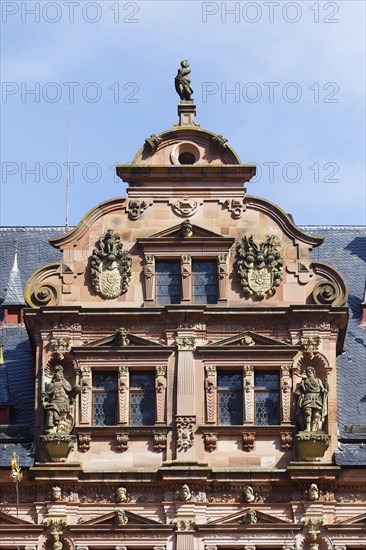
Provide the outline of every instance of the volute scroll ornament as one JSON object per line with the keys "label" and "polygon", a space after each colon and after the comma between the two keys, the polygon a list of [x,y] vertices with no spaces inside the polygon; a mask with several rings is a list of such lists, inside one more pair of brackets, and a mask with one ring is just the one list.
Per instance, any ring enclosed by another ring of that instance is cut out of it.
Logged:
{"label": "volute scroll ornament", "polygon": [[237,270],[240,282],[244,292],[248,296],[252,296],[261,299],[268,298],[274,295],[282,280],[282,276],[283,260],[281,252],[281,246],[279,238],[275,235],[267,236],[266,240],[259,244],[255,243],[252,234],[250,237],[244,236],[237,250]]}
{"label": "volute scroll ornament", "polygon": [[93,289],[104,298],[109,299],[113,299],[127,292],[132,274],[131,263],[132,265],[132,259],[128,251],[123,250],[123,245],[121,241],[121,236],[112,229],[108,229],[99,240],[99,248],[95,248],[91,257],[91,280]]}

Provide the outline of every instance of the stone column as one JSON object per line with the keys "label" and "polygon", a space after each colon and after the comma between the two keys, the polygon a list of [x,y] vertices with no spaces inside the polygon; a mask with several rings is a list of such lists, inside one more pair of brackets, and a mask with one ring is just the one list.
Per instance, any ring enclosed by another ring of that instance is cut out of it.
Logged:
{"label": "stone column", "polygon": [[144,269],[145,285],[145,301],[150,302],[154,302],[154,290],[155,268],[155,259],[153,255],[145,255],[144,259],[145,263]]}
{"label": "stone column", "polygon": [[86,366],[82,366],[80,370],[80,383],[81,389],[80,400],[81,404],[80,411],[81,418],[80,419],[80,423],[90,425],[91,421],[92,406],[91,401],[92,382],[91,375],[91,371],[90,367]]}
{"label": "stone column", "polygon": [[191,263],[191,256],[187,255],[183,255],[181,258],[181,283],[182,291],[181,302],[191,302],[191,282],[192,278]]}
{"label": "stone column", "polygon": [[156,366],[156,423],[165,424],[165,417],[166,395],[166,380],[167,370],[165,365]]}
{"label": "stone column", "polygon": [[118,417],[118,424],[129,424],[129,371],[128,366],[124,365],[119,365],[118,382],[118,392],[119,396]]}
{"label": "stone column", "polygon": [[290,415],[291,417],[291,396],[292,382],[290,374],[291,367],[287,365],[283,365],[281,368],[281,401],[282,407],[281,418],[281,422],[289,423],[291,420]]}
{"label": "stone column", "polygon": [[244,399],[244,424],[254,424],[254,367],[251,365],[244,365],[243,370]]}
{"label": "stone column", "polygon": [[207,365],[205,367],[206,375],[205,384],[206,406],[206,423],[216,423],[217,410],[217,376],[216,367]]}
{"label": "stone column", "polygon": [[176,424],[176,437],[177,459],[194,460],[195,452],[193,445],[194,441],[194,428],[196,420],[195,413],[195,373],[193,353],[196,345],[195,332],[188,330],[179,330],[176,338],[177,350],[177,401]]}

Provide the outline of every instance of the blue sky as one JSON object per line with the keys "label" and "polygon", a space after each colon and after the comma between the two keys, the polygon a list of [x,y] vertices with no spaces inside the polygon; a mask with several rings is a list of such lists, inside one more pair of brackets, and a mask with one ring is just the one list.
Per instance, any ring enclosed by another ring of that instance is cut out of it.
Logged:
{"label": "blue sky", "polygon": [[75,225],[92,206],[109,198],[125,194],[124,183],[114,177],[113,164],[130,162],[146,137],[167,129],[177,122],[177,98],[173,81],[181,59],[187,57],[190,62],[197,106],[197,120],[203,128],[225,135],[244,163],[258,163],[258,180],[248,184],[248,193],[265,197],[292,214],[297,224],[316,225],[364,224],[365,220],[365,146],[364,77],[365,5],[364,1],[313,2],[263,2],[137,1],[19,2],[2,0],[2,136],[1,225],[65,225],[65,200],[67,116],[69,102],[71,113],[71,160],[74,164],[74,177],[70,187],[70,225]]}

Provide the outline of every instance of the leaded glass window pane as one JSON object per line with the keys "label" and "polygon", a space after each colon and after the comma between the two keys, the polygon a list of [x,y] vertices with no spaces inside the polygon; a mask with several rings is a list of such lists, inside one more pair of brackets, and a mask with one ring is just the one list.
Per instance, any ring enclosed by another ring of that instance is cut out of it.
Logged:
{"label": "leaded glass window pane", "polygon": [[256,418],[256,425],[270,425],[279,424],[279,374],[271,372],[255,372],[255,396]]}
{"label": "leaded glass window pane", "polygon": [[243,390],[242,385],[243,381],[243,377],[242,373],[236,372],[222,371],[217,373],[218,412],[218,423],[224,425],[238,425],[243,423]]}
{"label": "leaded glass window pane", "polygon": [[211,304],[217,302],[217,262],[213,261],[203,260],[204,261],[193,260],[192,264],[193,280],[193,302],[199,304]]}
{"label": "leaded glass window pane", "polygon": [[155,376],[154,372],[130,372],[130,423],[132,426],[151,425],[155,423]]}
{"label": "leaded glass window pane", "polygon": [[93,425],[98,426],[116,425],[117,421],[116,415],[117,403],[117,373],[93,373]]}
{"label": "leaded glass window pane", "polygon": [[156,273],[156,300],[157,304],[175,304],[180,303],[181,295],[181,288],[180,284],[181,278],[181,274],[180,261],[170,261],[156,261],[155,267]]}

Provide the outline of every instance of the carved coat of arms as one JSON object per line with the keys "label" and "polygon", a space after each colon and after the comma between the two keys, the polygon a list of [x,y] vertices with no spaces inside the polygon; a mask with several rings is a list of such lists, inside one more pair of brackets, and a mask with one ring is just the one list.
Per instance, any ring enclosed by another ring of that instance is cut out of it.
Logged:
{"label": "carved coat of arms", "polygon": [[99,240],[99,248],[94,248],[91,260],[91,281],[94,290],[105,298],[112,299],[126,292],[132,275],[132,268],[131,270],[132,259],[128,251],[123,250],[123,244],[121,241],[121,236],[112,229],[108,229]]}
{"label": "carved coat of arms", "polygon": [[281,282],[282,276],[283,259],[282,258],[280,241],[278,237],[273,235],[267,237],[265,241],[259,244],[255,243],[252,235],[243,237],[237,251],[237,267],[240,283],[245,293],[249,296],[254,296],[260,299],[273,296]]}

